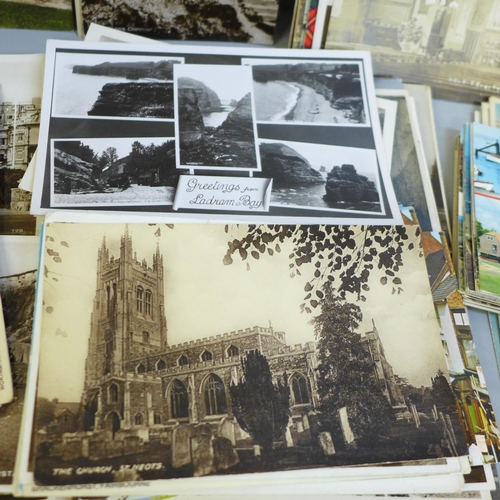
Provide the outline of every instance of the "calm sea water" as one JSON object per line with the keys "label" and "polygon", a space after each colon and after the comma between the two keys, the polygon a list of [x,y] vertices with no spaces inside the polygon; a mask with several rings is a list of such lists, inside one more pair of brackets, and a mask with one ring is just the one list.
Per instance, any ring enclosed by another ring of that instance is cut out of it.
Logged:
{"label": "calm sea water", "polygon": [[222,110],[220,111],[204,114],[203,117],[204,125],[210,127],[217,127],[221,125],[225,120],[230,112],[236,108],[232,106],[229,106],[228,102],[221,101],[221,106]]}
{"label": "calm sea water", "polygon": [[[122,77],[96,76],[92,75],[72,74],[72,67],[62,69],[58,74],[54,93],[53,114],[67,116],[86,116],[99,96],[99,92],[106,83],[115,83],[132,82]],[[146,81],[151,82],[151,80],[140,79],[133,82],[142,82]]]}
{"label": "calm sea water", "polygon": [[269,121],[282,120],[295,106],[299,97],[300,89],[293,85],[285,82],[277,81],[271,81],[266,83],[260,83],[254,82],[255,103],[257,120]]}

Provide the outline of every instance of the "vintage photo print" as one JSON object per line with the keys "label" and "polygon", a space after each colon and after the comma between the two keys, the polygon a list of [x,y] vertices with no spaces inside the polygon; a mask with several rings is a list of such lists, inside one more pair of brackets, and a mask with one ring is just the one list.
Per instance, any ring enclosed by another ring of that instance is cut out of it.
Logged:
{"label": "vintage photo print", "polygon": [[160,205],[171,204],[180,173],[175,166],[175,138],[146,138],[69,139],[51,140],[52,194],[54,206],[103,206]]}
{"label": "vintage photo print", "polygon": [[157,40],[188,40],[220,42],[233,42],[272,45],[278,17],[279,0],[272,0],[253,2],[237,2],[229,3],[219,0],[198,0],[193,4],[178,0],[170,0],[160,5],[144,3],[137,4],[132,0],[126,0],[117,5],[111,0],[100,0],[97,4],[90,0],[81,0],[81,8],[76,11],[80,37],[84,35],[93,23],[123,31],[131,35],[147,37],[146,43],[150,43],[150,39]]}
{"label": "vintage photo print", "polygon": [[[383,90],[376,93],[384,99],[397,103],[393,143],[393,148],[391,156],[390,174],[397,200],[400,206],[413,207],[415,211],[420,225],[423,231],[440,230],[439,219],[428,172],[421,147],[421,141],[416,140],[415,134],[417,130],[415,111],[410,105],[412,99],[406,91]],[[384,127],[390,127],[391,122],[384,122]]]}
{"label": "vintage photo print", "polygon": [[256,117],[259,122],[284,123],[295,123],[316,125],[369,126],[370,120],[366,105],[366,94],[362,69],[360,62],[352,61],[285,60],[243,59],[242,64],[252,66],[256,107]]}
{"label": "vintage photo print", "polygon": [[229,170],[243,170],[256,171],[260,170],[260,162],[256,146],[257,131],[254,108],[254,101],[251,71],[248,67],[228,65],[216,65],[187,64],[174,67],[175,86],[176,134],[178,138],[177,164],[179,168]]}
{"label": "vintage photo print", "polygon": [[19,185],[37,148],[39,136],[44,60],[44,55],[18,55],[0,55],[0,65],[2,69],[0,77],[0,235],[34,235],[36,231],[36,218],[30,214],[31,202],[31,192],[21,189]]}
{"label": "vintage photo print", "polygon": [[46,226],[42,325],[34,434],[35,480],[40,486],[132,481],[289,470],[459,456],[467,453],[455,401],[446,374],[446,367],[417,226],[346,226],[234,225],[78,224],[50,223]]}
{"label": "vintage photo print", "polygon": [[262,139],[259,143],[262,171],[261,176],[274,178],[270,204],[282,206],[296,206],[307,209],[318,208],[339,211],[367,213],[383,213],[376,150],[289,141],[273,141]]}
{"label": "vintage photo print", "polygon": [[144,119],[151,120],[173,120],[173,65],[183,64],[183,58],[144,54],[100,53],[58,50],[55,58],[52,117],[68,118]]}
{"label": "vintage photo print", "polygon": [[345,49],[370,50],[375,74],[390,76],[414,83],[431,84],[437,97],[450,100],[479,101],[485,96],[500,93],[499,76],[500,47],[498,43],[498,31],[500,27],[500,11],[498,2],[442,0],[410,0],[396,3],[391,0],[339,0],[331,11],[325,45],[325,49]]}
{"label": "vintage photo print", "polygon": [[30,351],[39,249],[39,237],[1,236],[0,241],[2,252],[2,258],[0,262],[0,291],[8,348],[8,356],[6,360],[10,361],[14,394],[12,402],[0,406],[0,434],[2,438],[0,442],[0,493],[10,493],[17,448],[20,431]]}

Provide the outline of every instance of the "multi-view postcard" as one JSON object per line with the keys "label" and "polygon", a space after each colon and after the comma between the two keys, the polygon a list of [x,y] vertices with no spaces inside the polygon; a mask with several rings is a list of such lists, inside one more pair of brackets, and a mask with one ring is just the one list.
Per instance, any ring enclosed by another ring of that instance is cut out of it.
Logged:
{"label": "multi-view postcard", "polygon": [[[42,494],[55,486],[68,493],[80,484],[101,484],[106,493],[128,485],[151,487],[163,480],[177,478],[172,487],[189,486],[191,476],[199,481],[208,476],[231,476],[233,482],[249,473],[279,472],[297,475],[319,468],[327,475],[338,466],[421,460],[428,465],[466,454],[467,449],[454,395],[449,382],[422,249],[419,226],[226,225],[218,224],[112,224],[51,222],[46,225],[43,252],[44,278],[37,301],[37,371],[30,372],[30,393],[27,405],[35,408],[34,422],[25,424],[26,439],[21,463],[34,456],[33,494]],[[393,308],[406,317],[405,328],[401,329]],[[332,251],[337,261],[326,258]]]}
{"label": "multi-view postcard", "polygon": [[50,41],[47,54],[43,113],[32,212],[41,215],[56,209],[99,210],[165,214],[177,219],[199,217],[218,220],[275,221],[390,224],[402,222],[390,179],[377,114],[369,54],[362,52],[324,52],[271,49],[217,49],[193,46],[150,46],[127,44],[102,44]]}
{"label": "multi-view postcard", "polygon": [[44,58],[42,54],[30,55],[17,55],[0,55],[0,64],[2,68],[0,76],[0,235],[34,235],[36,231],[36,218],[30,215],[31,193],[18,187],[36,150],[39,137],[41,104],[43,81]]}

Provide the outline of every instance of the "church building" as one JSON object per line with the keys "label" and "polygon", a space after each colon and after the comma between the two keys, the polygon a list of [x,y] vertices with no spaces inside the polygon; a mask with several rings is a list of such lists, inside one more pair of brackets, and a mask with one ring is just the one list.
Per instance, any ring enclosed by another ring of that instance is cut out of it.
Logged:
{"label": "church building", "polygon": [[[286,374],[290,390],[291,417],[288,429],[295,433],[309,428],[309,418],[318,404],[316,377],[317,359],[315,341],[292,347],[287,345],[285,333],[276,331],[271,327],[256,326],[169,346],[167,324],[164,308],[164,262],[158,246],[152,257],[152,266],[145,259],[139,261],[133,249],[131,237],[127,229],[121,239],[119,259],[111,255],[104,240],[98,251],[96,291],[91,318],[91,327],[85,371],[85,382],[82,400],[83,413],[82,424],[85,431],[109,431],[113,433],[136,430],[138,435],[147,438],[180,424],[208,423],[216,428],[222,420],[231,420],[239,430],[232,413],[229,388],[232,383],[237,383],[241,375],[241,357],[253,350],[259,350],[268,360],[273,376],[276,380]],[[404,403],[390,365],[386,360],[380,339],[374,324],[373,331],[366,333],[365,340],[376,366],[374,374],[387,398],[394,407]]]}

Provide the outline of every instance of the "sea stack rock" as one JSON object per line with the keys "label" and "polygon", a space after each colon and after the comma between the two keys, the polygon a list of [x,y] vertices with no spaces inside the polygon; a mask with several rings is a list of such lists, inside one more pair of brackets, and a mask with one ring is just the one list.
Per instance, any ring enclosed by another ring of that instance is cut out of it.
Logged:
{"label": "sea stack rock", "polygon": [[300,185],[320,184],[325,182],[320,173],[311,167],[307,159],[302,156],[293,149],[286,145],[281,143],[265,143],[260,145],[261,166],[262,168],[261,177],[273,177],[273,185],[281,186]]}
{"label": "sea stack rock", "polygon": [[355,167],[349,164],[344,164],[340,167],[336,166],[328,173],[326,182],[324,200],[334,203],[344,202],[347,203],[372,202],[379,202],[379,196],[375,184],[365,176],[357,174]]}
{"label": "sea stack rock", "polygon": [[103,87],[97,100],[87,115],[110,116],[139,117],[174,118],[173,103],[173,87],[171,83],[108,83]]}

